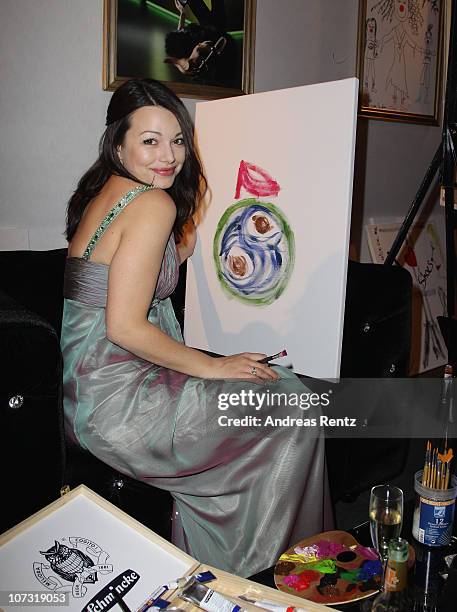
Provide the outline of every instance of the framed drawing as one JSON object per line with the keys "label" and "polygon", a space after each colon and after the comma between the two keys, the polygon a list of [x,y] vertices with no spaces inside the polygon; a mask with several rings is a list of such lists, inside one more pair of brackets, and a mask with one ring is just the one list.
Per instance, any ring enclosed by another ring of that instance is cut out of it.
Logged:
{"label": "framed drawing", "polygon": [[[445,256],[437,226],[434,220],[430,220],[424,225],[417,224],[409,233],[397,257],[397,262],[410,272],[413,282],[412,327],[413,331],[410,370],[410,375],[415,375],[445,365],[447,357],[446,346],[437,321],[437,316],[446,316],[446,271]],[[378,223],[374,222],[366,225],[368,245],[373,262],[383,264],[395,238],[400,230],[401,223]]]}
{"label": "framed drawing", "polygon": [[104,36],[103,89],[113,91],[123,82],[131,78],[153,78],[162,82],[182,96],[203,99],[215,99],[253,92],[255,20],[256,0],[104,0]]}
{"label": "framed drawing", "polygon": [[445,4],[444,0],[359,0],[358,73],[360,83],[359,104],[359,115],[368,117],[391,120],[430,124],[439,124],[441,94],[442,90],[441,75],[443,38],[443,29]]}

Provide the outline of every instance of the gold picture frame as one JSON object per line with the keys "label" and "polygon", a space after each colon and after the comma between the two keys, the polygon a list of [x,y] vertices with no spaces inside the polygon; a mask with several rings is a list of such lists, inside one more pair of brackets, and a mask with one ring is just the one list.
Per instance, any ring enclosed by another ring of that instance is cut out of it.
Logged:
{"label": "gold picture frame", "polygon": [[[206,6],[209,14],[213,9],[215,0],[187,0],[182,18],[178,9],[179,0],[104,0],[103,67],[103,90],[114,91],[121,84],[131,78],[153,78],[162,82],[173,90],[178,96],[209,100],[252,93],[254,84],[255,26],[256,0],[217,0],[227,15],[227,30],[221,30],[226,35],[219,38],[221,51],[217,48],[219,44],[207,40],[194,48],[190,57],[201,52],[197,48],[208,43],[203,51],[206,55],[198,55],[197,61],[188,58],[184,60],[186,67],[193,61],[199,73],[183,72],[183,64],[178,69],[178,61],[167,56],[165,43],[168,33],[194,28],[192,36],[200,25],[192,10]],[[208,38],[208,30],[202,29],[202,34],[196,33],[201,38]]]}
{"label": "gold picture frame", "polygon": [[445,0],[359,0],[358,56],[359,100],[359,116],[387,120],[435,125],[439,125],[443,88],[442,77]]}

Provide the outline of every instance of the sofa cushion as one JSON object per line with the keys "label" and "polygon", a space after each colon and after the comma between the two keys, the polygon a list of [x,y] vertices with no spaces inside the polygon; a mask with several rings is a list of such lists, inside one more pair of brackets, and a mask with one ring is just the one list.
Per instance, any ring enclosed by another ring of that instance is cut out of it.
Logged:
{"label": "sofa cushion", "polygon": [[46,251],[0,251],[0,288],[12,298],[28,309],[43,317],[60,335],[63,305],[63,278],[67,249],[57,249]]}
{"label": "sofa cushion", "polygon": [[1,532],[58,498],[62,484],[64,447],[62,414],[60,410],[62,369],[58,337],[53,327],[38,315],[28,310],[0,291],[0,340],[2,351],[2,375],[0,379],[0,416],[2,480],[2,490],[9,503],[3,504],[0,525]]}

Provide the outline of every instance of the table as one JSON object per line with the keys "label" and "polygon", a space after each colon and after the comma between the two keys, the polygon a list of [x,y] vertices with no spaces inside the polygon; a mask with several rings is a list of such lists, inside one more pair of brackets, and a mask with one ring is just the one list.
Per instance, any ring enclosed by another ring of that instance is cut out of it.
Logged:
{"label": "table", "polygon": [[[416,562],[410,572],[409,583],[416,607],[411,608],[411,612],[457,612],[457,556],[455,556],[446,581],[440,573],[446,568],[445,557],[449,555],[457,555],[457,517],[454,522],[454,535],[449,546],[438,548],[431,548],[418,543],[412,536],[411,532],[413,509],[413,502],[405,503],[404,521],[401,535],[415,548]],[[347,612],[366,612],[370,610],[374,595],[359,602],[349,603],[331,607],[334,609]],[[372,546],[368,521],[347,531],[362,545]],[[251,580],[274,588],[274,566],[248,578]]]}

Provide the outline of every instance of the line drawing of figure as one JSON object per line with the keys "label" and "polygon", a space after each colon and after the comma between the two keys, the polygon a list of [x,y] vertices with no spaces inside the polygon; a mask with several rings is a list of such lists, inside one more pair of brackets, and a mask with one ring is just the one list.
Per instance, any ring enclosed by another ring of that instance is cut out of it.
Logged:
{"label": "line drawing of figure", "polygon": [[436,360],[445,358],[445,354],[440,339],[440,331],[433,313],[432,307],[428,298],[429,292],[427,288],[427,280],[436,268],[434,255],[436,247],[431,240],[429,243],[430,255],[427,260],[425,267],[429,269],[426,275],[419,265],[414,248],[407,237],[406,244],[405,263],[411,268],[422,297],[422,309],[424,316],[423,326],[424,330],[424,345],[422,360],[423,369],[426,370],[429,363],[431,350],[432,350]]}
{"label": "line drawing of figure", "polygon": [[372,92],[377,92],[375,85],[376,78],[375,69],[375,61],[378,56],[377,25],[376,18],[371,17],[366,20],[365,37],[365,76],[364,81],[365,89],[369,89],[369,85]]}
{"label": "line drawing of figure", "polygon": [[408,44],[414,52],[420,49],[404,27],[407,21],[412,32],[416,37],[423,22],[421,11],[417,0],[381,0],[372,7],[371,11],[377,10],[383,21],[395,22],[394,27],[382,37],[379,52],[381,54],[386,43],[392,42],[393,48],[393,60],[386,79],[386,90],[392,87],[392,97],[393,107],[399,106],[402,110],[406,110],[409,98],[407,80],[407,71],[405,49]]}
{"label": "line drawing of figure", "polygon": [[420,86],[418,96],[416,100],[417,103],[423,102],[425,104],[429,104],[429,92],[431,81],[431,67],[432,57],[437,54],[431,49],[433,34],[432,35],[433,24],[428,24],[427,28],[424,35],[424,39],[425,45],[422,51],[423,55],[423,65],[420,80]]}

